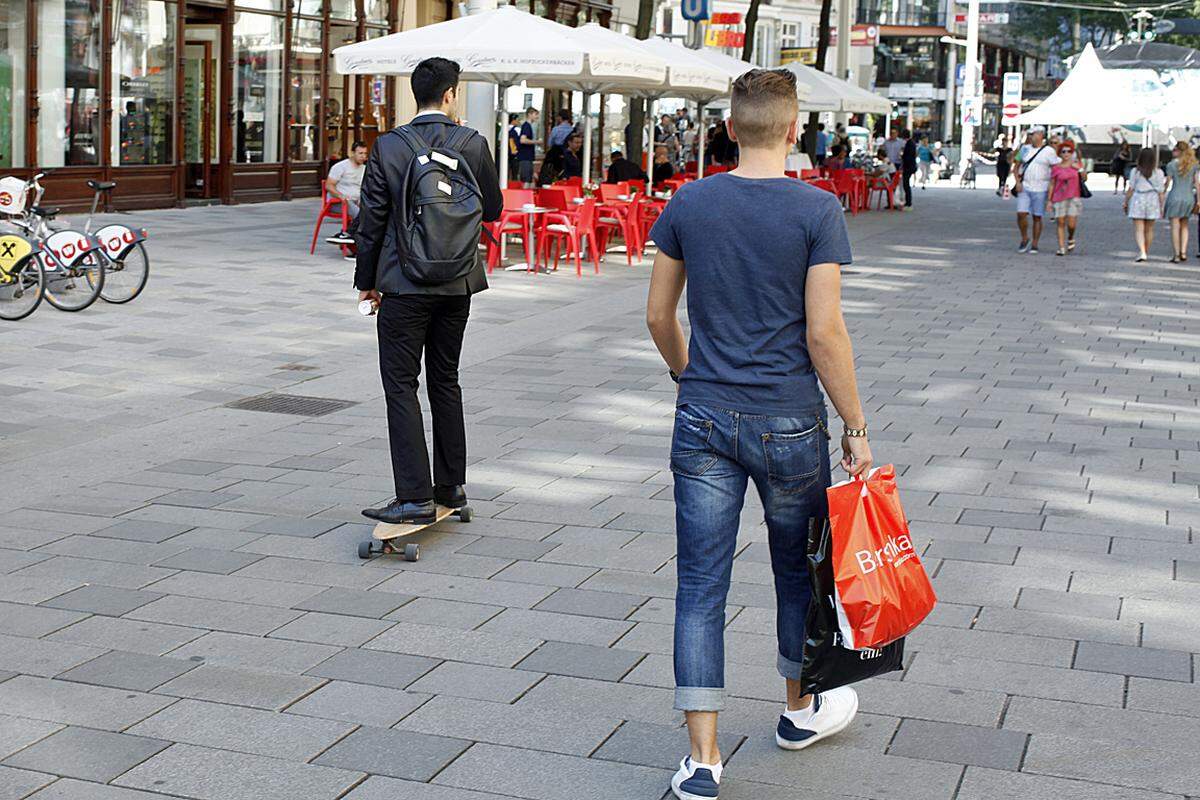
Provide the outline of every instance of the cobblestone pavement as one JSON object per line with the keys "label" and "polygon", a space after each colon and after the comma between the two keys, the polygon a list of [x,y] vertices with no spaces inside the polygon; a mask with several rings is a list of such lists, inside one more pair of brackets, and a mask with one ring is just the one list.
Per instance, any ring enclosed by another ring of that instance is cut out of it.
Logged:
{"label": "cobblestone pavement", "polygon": [[[68,316],[45,306],[0,341],[0,800],[331,799],[473,800],[661,797],[686,741],[671,703],[673,514],[667,456],[673,391],[641,321],[648,268],[611,256],[600,276],[500,274],[477,300],[464,358],[475,522],[443,524],[421,536],[422,560],[358,560],[354,547],[370,533],[358,510],[389,497],[390,473],[371,321],[357,315],[346,265],[325,247],[308,256],[313,202],[136,213],[152,234],[153,275],[145,297]],[[1017,256],[1010,211],[982,182],[980,189],[920,191],[911,214],[864,214],[850,220],[858,261],[846,274],[846,302],[878,458],[897,465],[905,505],[942,603],[910,640],[906,671],[860,685],[862,713],[847,733],[798,755],[778,751],[771,738],[783,686],[775,671],[772,588],[759,507],[752,499],[744,515],[727,631],[731,701],[722,721],[726,798],[834,800],[1160,800],[1200,795],[1200,692],[1194,678],[1200,643],[1200,520],[1198,265],[1167,265],[1162,239],[1154,263],[1134,266],[1128,226],[1107,190],[1089,202],[1076,255]],[[228,408],[227,403],[269,391],[347,400],[349,408],[313,418]]]}

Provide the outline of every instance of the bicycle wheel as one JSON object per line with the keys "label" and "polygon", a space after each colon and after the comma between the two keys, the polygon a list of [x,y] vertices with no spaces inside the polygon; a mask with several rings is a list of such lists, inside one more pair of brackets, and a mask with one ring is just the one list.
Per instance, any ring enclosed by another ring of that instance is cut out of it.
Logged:
{"label": "bicycle wheel", "polygon": [[94,303],[99,296],[104,284],[107,258],[94,250],[67,269],[58,264],[52,269],[45,270],[45,298],[51,305],[60,310],[71,312],[81,311]]}
{"label": "bicycle wheel", "polygon": [[0,271],[0,319],[11,321],[20,320],[32,313],[39,305],[43,297],[44,281],[44,272],[40,262],[35,256],[31,256],[15,266],[11,272]]}
{"label": "bicycle wheel", "polygon": [[104,283],[100,295],[102,299],[110,303],[119,304],[126,303],[138,296],[147,283],[149,271],[149,259],[142,243],[138,241],[120,260],[108,259],[105,271]]}

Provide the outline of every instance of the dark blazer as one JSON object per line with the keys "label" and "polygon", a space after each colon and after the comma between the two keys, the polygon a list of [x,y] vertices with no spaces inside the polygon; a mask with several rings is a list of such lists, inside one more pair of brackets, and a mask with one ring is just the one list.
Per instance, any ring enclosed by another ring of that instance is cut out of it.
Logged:
{"label": "dark blazer", "polygon": [[[360,209],[356,222],[357,257],[354,284],[360,290],[376,289],[384,294],[470,295],[488,288],[484,267],[481,260],[465,279],[447,284],[429,286],[414,284],[404,275],[401,265],[404,257],[396,232],[401,221],[394,218],[402,203],[403,183],[413,154],[400,136],[390,133],[378,136],[371,150],[361,188]],[[490,144],[477,132],[468,142],[461,153],[473,173],[482,195],[484,222],[497,221],[504,206]],[[419,116],[411,122],[426,143],[435,148],[446,140],[455,126],[450,118],[440,113]]]}
{"label": "dark blazer", "polygon": [[605,183],[614,184],[630,180],[646,180],[647,177],[644,171],[633,162],[625,158],[622,158],[614,162],[610,162]]}

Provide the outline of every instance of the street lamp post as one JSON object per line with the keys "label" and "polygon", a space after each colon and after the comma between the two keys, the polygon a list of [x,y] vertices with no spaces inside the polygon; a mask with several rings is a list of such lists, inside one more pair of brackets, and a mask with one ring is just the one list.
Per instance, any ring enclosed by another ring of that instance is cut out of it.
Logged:
{"label": "street lamp post", "polygon": [[[981,105],[978,83],[978,60],[980,0],[968,0],[966,49],[962,100],[965,108],[969,98],[973,108],[978,109]],[[972,161],[974,126],[968,123],[967,114],[962,114],[960,157],[960,174],[964,174]]]}

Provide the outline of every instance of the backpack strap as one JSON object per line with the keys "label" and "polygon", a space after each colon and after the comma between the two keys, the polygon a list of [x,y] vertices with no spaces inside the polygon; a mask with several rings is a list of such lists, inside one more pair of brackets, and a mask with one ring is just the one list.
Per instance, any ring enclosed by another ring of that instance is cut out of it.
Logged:
{"label": "backpack strap", "polygon": [[412,125],[403,125],[393,129],[409,147],[413,151],[414,155],[427,155],[430,148],[428,144]]}
{"label": "backpack strap", "polygon": [[443,145],[447,149],[451,150],[462,155],[465,146],[475,134],[475,130],[464,126],[455,126]]}

